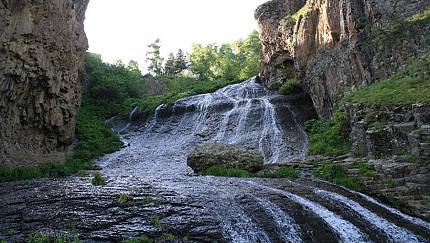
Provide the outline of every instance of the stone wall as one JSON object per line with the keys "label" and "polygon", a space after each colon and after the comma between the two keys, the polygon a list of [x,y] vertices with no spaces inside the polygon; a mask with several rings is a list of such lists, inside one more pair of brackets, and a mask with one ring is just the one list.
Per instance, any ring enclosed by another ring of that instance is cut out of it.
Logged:
{"label": "stone wall", "polygon": [[83,57],[88,45],[83,25],[87,5],[89,0],[0,0],[0,81],[0,165],[16,165],[30,163],[55,162],[60,163],[66,160],[67,153],[74,141],[75,119],[81,100],[81,80],[83,72]]}
{"label": "stone wall", "polygon": [[[411,26],[408,21],[409,17],[422,12],[430,6],[430,1],[361,0],[288,0],[272,0],[257,8],[255,16],[260,26],[263,49],[262,69],[261,73],[268,87],[274,83],[282,82],[286,79],[296,77],[302,80],[307,91],[310,95],[320,117],[326,118],[330,117],[341,98],[345,93],[360,86],[373,83],[390,75],[416,55],[430,50],[429,43],[425,40],[430,32],[430,26],[426,25]],[[291,66],[295,74],[289,74]]]}

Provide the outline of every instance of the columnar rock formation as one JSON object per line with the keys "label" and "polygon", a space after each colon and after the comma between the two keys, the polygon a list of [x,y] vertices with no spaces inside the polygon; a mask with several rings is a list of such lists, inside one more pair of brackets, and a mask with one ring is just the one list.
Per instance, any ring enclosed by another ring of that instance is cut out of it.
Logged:
{"label": "columnar rock formation", "polygon": [[359,86],[369,84],[389,76],[399,67],[403,65],[419,53],[430,51],[428,40],[424,36],[430,32],[430,27],[425,25],[413,26],[410,17],[427,9],[430,5],[429,1],[364,0],[363,0],[273,0],[264,4],[257,9],[255,15],[260,27],[263,46],[263,60],[262,75],[268,87],[289,78],[298,78],[302,80],[307,91],[311,96],[317,111],[321,117],[331,117],[334,108],[344,93]]}
{"label": "columnar rock formation", "polygon": [[75,119],[81,98],[81,80],[83,72],[83,57],[87,47],[87,41],[83,25],[87,5],[89,0],[40,0],[36,1],[24,0],[1,0],[0,5],[0,111],[0,165],[14,165],[27,163],[60,162],[66,161],[67,153],[74,141]]}

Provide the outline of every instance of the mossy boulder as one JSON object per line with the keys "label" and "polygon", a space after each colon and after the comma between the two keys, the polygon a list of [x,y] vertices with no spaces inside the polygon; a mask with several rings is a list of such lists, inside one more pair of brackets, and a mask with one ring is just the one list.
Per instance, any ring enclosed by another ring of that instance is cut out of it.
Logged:
{"label": "mossy boulder", "polygon": [[252,172],[256,172],[262,169],[264,165],[264,160],[261,154],[254,150],[248,149],[237,145],[215,144],[203,144],[205,145],[200,145],[190,152],[187,159],[187,164],[197,173],[205,173],[207,169],[213,166],[222,166],[226,168],[237,168],[246,170]]}

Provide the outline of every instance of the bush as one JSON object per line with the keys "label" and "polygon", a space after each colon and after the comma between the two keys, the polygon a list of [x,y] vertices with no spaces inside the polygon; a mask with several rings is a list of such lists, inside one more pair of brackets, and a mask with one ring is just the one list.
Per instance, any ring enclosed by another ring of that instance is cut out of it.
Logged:
{"label": "bush", "polygon": [[361,183],[359,182],[358,178],[352,177],[348,177],[346,171],[346,169],[341,165],[337,165],[331,162],[328,162],[318,168],[314,173],[316,177],[330,181],[336,184],[344,186],[354,190],[359,191],[362,189]]}
{"label": "bush", "polygon": [[342,155],[348,153],[351,149],[351,145],[347,137],[348,131],[347,133],[346,123],[339,124],[341,115],[337,115],[338,118],[334,119],[334,121],[320,120],[313,120],[306,122],[305,127],[310,136],[309,145],[309,154],[314,155],[337,156]]}
{"label": "bush", "polygon": [[93,174],[93,178],[91,182],[93,184],[91,185],[98,186],[102,186],[107,184],[107,183],[106,179],[102,176],[100,172],[96,172]]}
{"label": "bush", "polygon": [[291,94],[296,92],[300,92],[302,89],[300,80],[294,79],[288,79],[278,90],[280,94],[285,95]]}
{"label": "bush", "polygon": [[264,172],[258,175],[259,177],[268,178],[288,178],[293,179],[298,178],[298,171],[295,169],[291,167],[287,166],[279,168],[279,169],[267,172]]}

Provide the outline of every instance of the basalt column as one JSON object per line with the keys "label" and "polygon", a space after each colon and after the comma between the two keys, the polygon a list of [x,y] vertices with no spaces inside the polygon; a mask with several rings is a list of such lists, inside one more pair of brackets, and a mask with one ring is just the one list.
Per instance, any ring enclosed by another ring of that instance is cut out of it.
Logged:
{"label": "basalt column", "polygon": [[16,165],[32,163],[54,162],[61,163],[65,161],[75,138],[75,120],[81,99],[81,83],[83,71],[83,57],[88,45],[83,25],[88,0],[0,0],[0,165]]}

